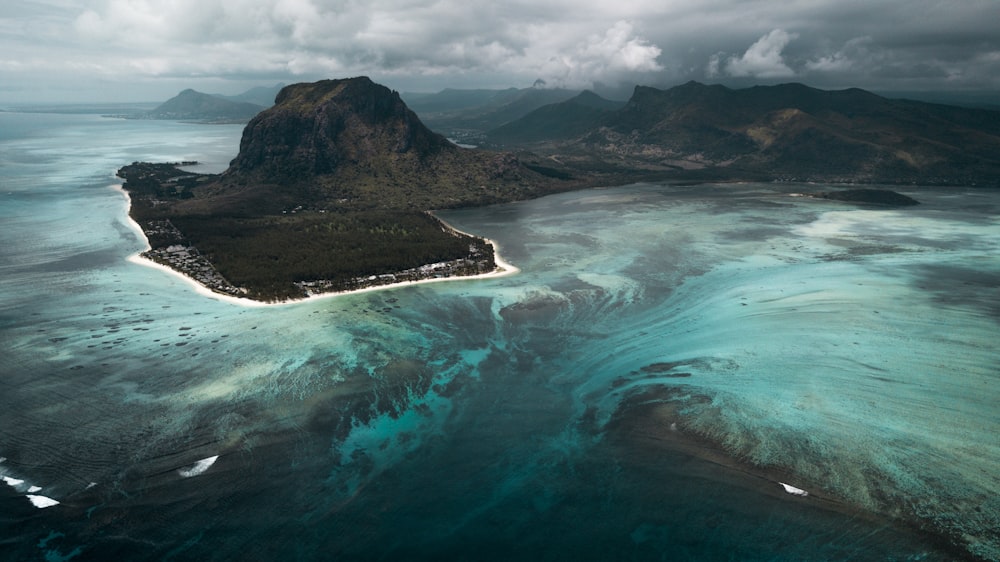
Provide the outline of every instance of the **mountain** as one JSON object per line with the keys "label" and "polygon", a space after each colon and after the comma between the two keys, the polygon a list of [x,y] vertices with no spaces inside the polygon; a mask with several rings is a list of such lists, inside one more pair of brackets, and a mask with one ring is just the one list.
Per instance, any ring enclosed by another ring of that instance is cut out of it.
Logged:
{"label": "mountain", "polygon": [[414,100],[412,107],[430,128],[456,138],[464,138],[475,137],[487,131],[523,117],[534,110],[549,104],[561,102],[576,96],[580,91],[562,89],[533,87],[521,89],[512,88],[503,90],[444,90],[436,94],[419,96]]}
{"label": "mountain", "polygon": [[600,126],[609,113],[621,108],[625,103],[605,99],[588,90],[568,100],[538,108],[518,119],[487,132],[486,137],[493,143],[530,143],[548,140],[573,138]]}
{"label": "mountain", "polygon": [[529,113],[548,104],[557,103],[573,97],[579,93],[574,90],[529,88],[518,91],[515,95],[497,100],[503,102],[496,105],[489,105],[477,114],[469,114],[458,122],[461,126],[486,131],[520,118]]}
{"label": "mountain", "polygon": [[521,91],[516,88],[510,88],[502,90],[490,89],[456,89],[448,88],[436,93],[405,93],[401,94],[408,106],[419,115],[429,115],[445,112],[455,112],[495,104],[498,100],[511,99]]}
{"label": "mountain", "polygon": [[351,80],[332,80],[286,87],[277,96],[274,107],[254,118],[245,129],[239,153],[230,166],[231,174],[251,174],[266,180],[286,180],[341,173],[345,168],[372,168],[383,162],[387,169],[411,166],[443,151],[455,150],[454,146],[443,137],[428,130],[394,92],[376,85],[366,78]]}
{"label": "mountain", "polygon": [[230,96],[216,94],[216,96],[230,101],[251,103],[263,107],[261,108],[273,106],[276,96],[285,85],[281,82],[273,86],[261,86],[252,88],[238,95]]}
{"label": "mountain", "polygon": [[143,117],[154,119],[191,120],[215,122],[245,122],[261,111],[265,107],[251,103],[229,100],[213,95],[198,92],[192,89],[186,89],[146,114]]}
{"label": "mountain", "polygon": [[614,162],[620,169],[673,170],[708,170],[716,177],[908,183],[995,184],[1000,176],[1000,112],[886,98],[858,89],[824,91],[796,83],[734,90],[723,86],[691,82],[665,90],[638,85],[625,107],[608,113],[581,135],[577,127],[568,122],[572,115],[555,121],[548,137],[527,135],[502,137],[507,131],[542,131],[544,120],[556,112],[556,108],[524,117],[497,132],[497,138],[522,139],[524,144],[545,139],[558,147],[546,149],[549,154],[586,155],[595,166]]}
{"label": "mountain", "polygon": [[622,108],[626,102],[606,99],[590,90],[585,90],[575,97],[568,100],[564,103],[577,106],[605,111],[612,111]]}
{"label": "mountain", "polygon": [[[362,77],[286,86],[278,95],[274,106],[253,117],[244,131],[239,152],[217,188],[229,204],[244,185],[256,186],[253,205],[274,206],[292,198],[313,205],[420,209],[441,208],[512,200],[532,195],[542,178],[522,165],[513,154],[465,150],[427,128],[402,100],[398,93]],[[260,199],[261,186],[275,186],[266,192],[270,202]]]}

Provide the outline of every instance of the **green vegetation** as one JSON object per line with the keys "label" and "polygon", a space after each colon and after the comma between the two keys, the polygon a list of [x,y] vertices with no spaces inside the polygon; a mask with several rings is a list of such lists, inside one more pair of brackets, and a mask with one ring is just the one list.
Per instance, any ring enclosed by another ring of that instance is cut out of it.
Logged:
{"label": "green vegetation", "polygon": [[486,133],[486,137],[492,144],[525,144],[564,139],[571,139],[582,135],[600,126],[610,113],[619,109],[625,104],[604,99],[589,91],[585,91],[572,99],[544,106],[537,109],[519,119],[507,123]]}
{"label": "green vegetation", "polygon": [[[538,158],[561,164],[577,180],[593,174],[624,174],[635,178],[644,171],[650,179],[702,179],[808,181],[843,183],[969,185],[997,186],[1000,175],[1000,112],[885,98],[859,89],[823,91],[797,83],[737,89],[691,82],[665,90],[637,85],[630,100],[621,108],[592,94],[545,106],[492,130],[479,132],[488,145],[533,152]],[[475,138],[475,131],[465,131],[467,138]]]}
{"label": "green vegetation", "polygon": [[427,264],[456,260],[492,257],[492,248],[482,240],[460,235],[445,228],[438,220],[426,213],[394,211],[368,211],[364,212],[332,213],[310,212],[286,216],[243,217],[191,216],[173,218],[172,222],[185,236],[187,241],[201,252],[231,284],[249,289],[248,296],[260,300],[282,300],[304,296],[303,290],[294,283],[325,280],[334,291],[357,288],[359,279],[400,272]]}
{"label": "green vegetation", "polygon": [[[187,173],[170,164],[133,163],[118,170],[132,199],[131,216],[140,224],[152,248],[147,257],[190,275],[190,263],[180,263],[195,254],[215,271],[198,280],[220,292],[265,301],[280,301],[307,296],[307,291],[324,292],[355,289],[368,286],[435,277],[484,273],[495,269],[493,249],[485,240],[453,231],[429,213],[411,209],[347,208],[335,211],[300,208],[271,212],[258,209],[249,214],[246,207],[235,206],[229,211],[207,212],[207,208],[193,207],[204,212],[193,212],[181,205],[205,202],[202,192],[212,187],[218,176]],[[447,264],[433,269],[419,269],[429,264]],[[167,250],[173,248],[184,248],[181,252]]]}

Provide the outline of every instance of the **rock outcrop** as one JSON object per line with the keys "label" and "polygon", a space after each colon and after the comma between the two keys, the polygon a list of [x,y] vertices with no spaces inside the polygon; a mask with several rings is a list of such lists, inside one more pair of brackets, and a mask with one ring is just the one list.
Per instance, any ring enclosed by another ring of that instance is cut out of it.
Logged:
{"label": "rock outcrop", "polygon": [[363,78],[331,80],[287,86],[278,94],[273,107],[252,119],[244,131],[239,154],[232,163],[230,173],[251,175],[264,179],[304,179],[341,172],[343,168],[363,167],[375,172],[391,173],[393,169],[410,168],[420,165],[436,154],[460,150],[442,136],[428,130],[394,91]]}
{"label": "rock outcrop", "polygon": [[429,209],[503,202],[543,194],[552,181],[522,165],[514,154],[462,149],[426,127],[401,99],[398,93],[363,77],[288,85],[277,96],[275,105],[255,116],[244,130],[239,153],[214,191],[231,202],[234,194],[251,185],[259,201],[267,191],[272,201],[319,208]]}

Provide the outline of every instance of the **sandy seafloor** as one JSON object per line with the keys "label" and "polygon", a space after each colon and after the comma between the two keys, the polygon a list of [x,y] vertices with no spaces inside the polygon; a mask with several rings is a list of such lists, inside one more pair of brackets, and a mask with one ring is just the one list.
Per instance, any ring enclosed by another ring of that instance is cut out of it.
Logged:
{"label": "sandy seafloor", "polygon": [[[441,213],[455,227],[489,237],[521,272],[508,277],[421,285],[272,307],[245,307],[202,296],[177,277],[126,260],[145,245],[127,223],[124,196],[110,187],[117,167],[133,161],[201,160],[200,171],[220,171],[236,153],[241,127],[0,112],[0,478],[0,560],[951,560],[972,554],[986,560],[1000,555],[1000,192],[973,188],[896,188],[924,203],[909,209],[874,209],[789,195],[823,186],[760,184],[676,186],[646,184],[581,191],[503,206]],[[779,481],[809,491],[805,497],[786,493]]]}

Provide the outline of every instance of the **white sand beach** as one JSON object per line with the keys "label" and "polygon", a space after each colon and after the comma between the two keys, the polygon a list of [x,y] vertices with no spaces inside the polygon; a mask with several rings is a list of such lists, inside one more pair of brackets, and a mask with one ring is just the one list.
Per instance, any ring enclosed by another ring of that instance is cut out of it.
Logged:
{"label": "white sand beach", "polygon": [[[198,294],[224,302],[247,307],[281,306],[353,294],[392,289],[410,285],[450,281],[462,281],[506,276],[518,273],[519,269],[502,258],[498,244],[491,239],[483,239],[493,247],[496,269],[489,273],[467,276],[455,276],[425,279],[373,286],[347,291],[335,291],[311,295],[303,298],[276,302],[267,302],[233,296],[214,291],[190,277],[176,270],[142,256],[141,253],[151,249],[142,227],[130,216],[131,199],[127,191],[123,189],[121,183],[110,186],[124,195],[127,202],[125,213],[126,222],[139,236],[145,243],[145,249],[129,256],[127,260],[133,263],[157,269],[173,275],[188,283]],[[475,236],[457,229],[441,221],[448,228],[458,233]]]}

